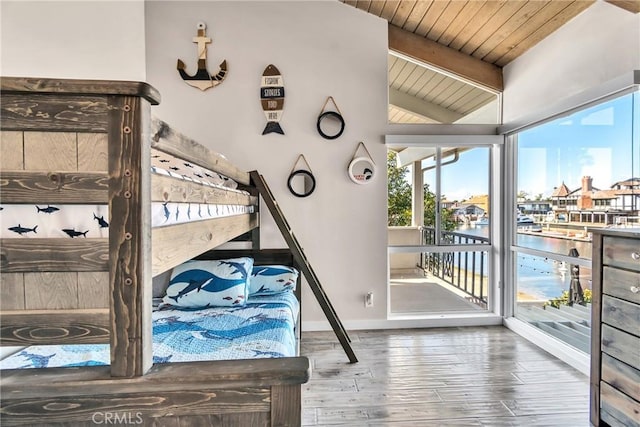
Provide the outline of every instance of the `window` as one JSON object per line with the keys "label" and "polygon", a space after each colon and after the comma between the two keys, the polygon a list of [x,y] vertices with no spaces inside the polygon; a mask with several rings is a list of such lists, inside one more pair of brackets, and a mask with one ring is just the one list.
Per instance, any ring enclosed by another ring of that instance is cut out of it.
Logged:
{"label": "window", "polygon": [[[501,136],[423,136],[424,141],[416,141],[399,135],[387,136],[388,152],[388,193],[390,296],[390,314],[394,316],[441,313],[468,313],[479,314],[493,309],[491,299],[492,295],[489,278],[492,265],[491,225],[492,211],[491,188],[493,168],[492,156],[497,141],[503,142]],[[396,137],[397,142],[389,140]]]}
{"label": "window", "polygon": [[525,130],[510,136],[509,143],[515,145],[513,162],[516,166],[516,191],[519,197],[523,195],[542,194],[542,199],[549,202],[550,210],[545,214],[532,214],[526,224],[518,218],[513,230],[511,259],[513,260],[516,301],[514,312],[516,317],[586,353],[589,349],[591,269],[591,228],[622,226],[639,221],[640,213],[640,127],[638,116],[640,109],[639,93],[635,91]]}

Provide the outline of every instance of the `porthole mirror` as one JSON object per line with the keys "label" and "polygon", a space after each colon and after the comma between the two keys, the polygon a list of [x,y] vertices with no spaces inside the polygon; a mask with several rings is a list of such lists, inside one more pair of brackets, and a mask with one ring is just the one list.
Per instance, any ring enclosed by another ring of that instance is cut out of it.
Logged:
{"label": "porthole mirror", "polygon": [[312,194],[316,186],[316,182],[315,178],[311,172],[306,170],[294,170],[289,176],[287,185],[288,185],[289,190],[294,196],[304,198],[302,197],[307,197]]}
{"label": "porthole mirror", "polygon": [[340,114],[332,111],[322,113],[318,118],[317,125],[317,131],[323,138],[328,139],[335,139],[342,135],[345,128],[345,124],[344,120]]}
{"label": "porthole mirror", "polygon": [[[365,184],[371,181],[375,175],[375,164],[371,155],[363,142],[360,141],[350,162],[348,168],[348,174],[350,179],[357,184]],[[366,153],[366,157],[357,153],[362,150]]]}
{"label": "porthole mirror", "polygon": [[357,184],[365,184],[369,182],[373,177],[375,173],[375,165],[371,159],[366,157],[355,157],[350,163],[348,169],[348,174],[351,180]]}
{"label": "porthole mirror", "polygon": [[[312,172],[309,164],[303,154],[300,154],[294,164],[287,181],[287,185],[289,190],[294,196],[302,198],[307,197],[312,194],[316,187],[316,180]],[[301,169],[297,168],[298,163],[302,160],[306,165],[306,169]]]}

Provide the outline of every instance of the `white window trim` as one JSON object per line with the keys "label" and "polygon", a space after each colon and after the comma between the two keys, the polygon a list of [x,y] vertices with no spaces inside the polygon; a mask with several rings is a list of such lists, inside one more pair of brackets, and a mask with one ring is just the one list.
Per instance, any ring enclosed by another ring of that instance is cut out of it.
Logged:
{"label": "white window trim", "polygon": [[[488,315],[492,317],[496,316],[503,317],[502,274],[501,260],[505,259],[502,250],[501,231],[499,225],[502,219],[500,195],[502,191],[502,173],[504,136],[496,134],[496,125],[389,125],[388,129],[394,130],[385,136],[385,143],[388,148],[403,146],[437,147],[443,145],[467,147],[493,147],[489,165],[490,175],[489,189],[491,198],[490,205],[496,207],[492,222],[497,225],[491,227],[491,245],[470,245],[462,247],[458,246],[458,251],[474,251],[476,246],[482,251],[490,251],[490,262],[488,274],[491,286],[489,296],[487,313],[477,315],[479,322]],[[425,252],[425,246],[388,246],[389,253],[408,252]],[[428,246],[429,252],[451,252],[451,248]],[[444,314],[436,317],[449,319],[455,323],[455,319],[460,316]],[[390,299],[387,297],[387,319],[394,318],[390,312]],[[424,316],[425,319],[434,316]]]}

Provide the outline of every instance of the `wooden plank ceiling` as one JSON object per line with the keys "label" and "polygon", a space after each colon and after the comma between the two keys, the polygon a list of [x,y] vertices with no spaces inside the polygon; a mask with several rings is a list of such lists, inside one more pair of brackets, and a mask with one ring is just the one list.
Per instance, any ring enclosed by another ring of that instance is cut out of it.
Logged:
{"label": "wooden plank ceiling", "polygon": [[[389,57],[390,121],[400,120],[417,123],[452,123],[492,101],[501,90],[501,68],[518,57],[580,13],[593,4],[595,0],[420,0],[384,1],[340,0],[347,4],[387,20],[393,37],[391,49],[401,54],[399,58],[393,51]],[[416,36],[423,40],[425,53],[433,48],[437,42],[438,56],[451,55],[447,60],[452,63],[459,62],[462,54],[468,59],[456,69],[455,63],[445,76],[420,64],[442,67],[442,64],[435,64],[427,57],[419,57],[420,53],[415,53],[415,42]],[[495,67],[500,74],[500,81],[496,82],[492,76],[485,80],[470,71],[469,63],[475,69],[486,68]],[[410,39],[412,45],[403,52],[402,43],[397,37]],[[490,91],[482,90],[483,85]]]}

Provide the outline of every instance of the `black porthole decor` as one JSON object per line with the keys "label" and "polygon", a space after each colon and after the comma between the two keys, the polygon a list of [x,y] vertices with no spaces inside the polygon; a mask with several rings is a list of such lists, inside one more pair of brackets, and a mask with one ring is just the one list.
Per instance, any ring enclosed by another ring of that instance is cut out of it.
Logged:
{"label": "black porthole decor", "polygon": [[[319,115],[317,121],[317,131],[323,138],[331,140],[336,139],[341,136],[345,128],[345,121],[335,101],[332,96],[329,96],[325,102]],[[330,99],[333,103],[336,111],[324,111]]]}
{"label": "black porthole decor", "polygon": [[[287,187],[288,185],[289,190],[294,196],[302,198],[307,197],[312,194],[316,187],[316,180],[304,155],[300,154],[292,169],[288,178]],[[298,169],[296,168],[301,158],[303,161],[304,159],[307,169]]]}

